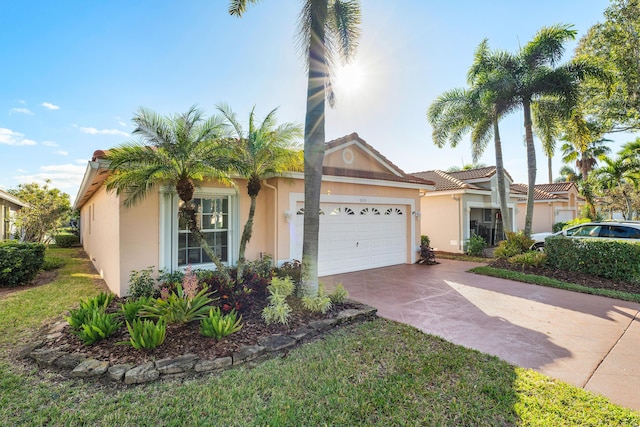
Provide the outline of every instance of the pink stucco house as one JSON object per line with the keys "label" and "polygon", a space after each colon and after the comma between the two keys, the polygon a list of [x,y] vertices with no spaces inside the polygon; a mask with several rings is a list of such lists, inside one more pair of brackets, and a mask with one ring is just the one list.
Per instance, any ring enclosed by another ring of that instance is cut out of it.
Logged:
{"label": "pink stucco house", "polygon": [[[435,187],[433,182],[407,174],[354,133],[327,143],[323,172],[320,220],[319,270],[320,276],[413,262],[417,259],[421,233],[420,196]],[[183,269],[190,263],[194,268],[214,268],[212,264],[206,263],[200,248],[191,245],[188,231],[180,229],[177,216],[178,199],[172,188],[157,187],[144,201],[129,209],[124,208],[122,200],[113,192],[107,192],[103,184],[110,171],[103,151],[96,151],[87,166],[74,207],[81,211],[81,242],[94,265],[112,291],[119,295],[126,295],[129,288],[128,280],[130,272],[151,266],[166,270]],[[303,217],[304,213],[303,173],[293,173],[286,177],[275,177],[267,180],[258,198],[253,236],[247,249],[247,258],[251,260],[268,253],[278,263],[301,258]],[[195,191],[194,200],[198,207],[201,224],[209,224],[204,231],[227,265],[234,265],[237,260],[241,230],[248,215],[249,201],[244,180],[238,179],[236,188],[221,185],[216,182],[205,182]]]}
{"label": "pink stucco house", "polygon": [[9,240],[13,238],[15,233],[14,219],[18,211],[22,208],[28,206],[24,202],[6,191],[0,189],[0,241],[5,240]]}

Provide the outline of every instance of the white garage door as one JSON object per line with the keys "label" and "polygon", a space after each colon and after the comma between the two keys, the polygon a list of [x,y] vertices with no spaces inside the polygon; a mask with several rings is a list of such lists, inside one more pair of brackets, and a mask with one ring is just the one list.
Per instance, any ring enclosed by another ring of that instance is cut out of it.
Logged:
{"label": "white garage door", "polygon": [[[319,276],[362,270],[405,263],[407,259],[407,207],[398,205],[344,204],[321,203],[319,246]],[[295,258],[301,259],[304,215],[304,209],[299,205],[295,217],[295,232],[292,237],[295,243]]]}

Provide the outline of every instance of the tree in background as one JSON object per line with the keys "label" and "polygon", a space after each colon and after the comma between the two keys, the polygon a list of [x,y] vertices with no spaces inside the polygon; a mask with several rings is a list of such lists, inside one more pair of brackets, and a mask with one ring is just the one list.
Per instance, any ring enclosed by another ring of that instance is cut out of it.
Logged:
{"label": "tree in background", "polygon": [[606,158],[603,159],[603,165],[593,173],[600,183],[605,193],[609,198],[616,199],[616,193],[618,193],[624,201],[625,208],[623,212],[624,219],[632,220],[633,213],[632,196],[637,192],[640,181],[640,162],[635,156],[631,157],[627,156],[624,149],[614,159]]}
{"label": "tree in background", "polygon": [[611,132],[640,130],[640,0],[612,0],[610,5],[604,12],[605,21],[593,26],[579,42],[575,56],[578,60],[587,60],[608,71],[612,77],[611,85],[598,79],[587,79],[585,86],[585,106],[587,114],[594,117],[602,127]]}
{"label": "tree in background", "polygon": [[[361,21],[360,1],[354,0],[303,0],[303,6],[299,21],[300,25],[299,36],[308,72],[304,140],[304,165],[305,207],[302,256],[303,273],[302,278],[302,287],[305,294],[315,296],[318,292],[318,248],[320,197],[325,144],[325,99],[333,106],[334,96],[330,81],[331,69],[338,59],[348,63],[355,53],[360,32],[359,26]],[[242,16],[249,4],[256,4],[259,0],[230,0],[229,13],[234,16]]]}
{"label": "tree in background", "polygon": [[257,198],[262,186],[262,182],[271,177],[281,176],[287,172],[301,171],[303,167],[302,152],[297,149],[296,141],[302,137],[302,129],[300,125],[288,123],[277,126],[276,121],[276,108],[268,113],[261,123],[257,123],[254,106],[249,116],[248,129],[245,131],[228,105],[221,104],[218,109],[231,127],[233,131],[230,147],[231,151],[230,164],[231,170],[247,181],[247,192],[251,200],[248,217],[241,236],[237,269],[237,280],[240,281],[243,275],[246,247],[251,238]]}
{"label": "tree in background", "polygon": [[49,186],[51,180],[47,180],[44,186],[40,186],[38,183],[20,184],[17,189],[7,191],[25,202],[27,206],[18,211],[15,223],[20,232],[20,238],[25,241],[31,242],[48,243],[54,238],[59,228],[69,221],[71,213],[71,207],[69,195]]}

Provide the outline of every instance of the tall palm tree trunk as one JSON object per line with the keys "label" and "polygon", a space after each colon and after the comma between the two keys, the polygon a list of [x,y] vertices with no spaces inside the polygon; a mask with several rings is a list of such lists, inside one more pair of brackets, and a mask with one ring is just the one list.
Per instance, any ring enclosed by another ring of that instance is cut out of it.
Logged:
{"label": "tall palm tree trunk", "polygon": [[500,207],[503,224],[503,230],[508,231],[512,231],[512,219],[507,205],[505,177],[504,174],[503,158],[501,144],[498,122],[496,117],[493,121],[495,153],[496,161],[496,170],[498,190],[500,201]]}
{"label": "tall palm tree trunk", "polygon": [[548,155],[547,157],[548,175],[548,183],[551,184],[553,183],[552,163],[552,155]]}
{"label": "tall palm tree trunk", "polygon": [[251,240],[253,225],[257,198],[257,194],[254,195],[250,195],[250,207],[247,222],[246,220],[241,238],[239,252],[239,257],[237,265],[237,274],[236,278],[238,283],[242,280],[243,277],[244,267],[246,263],[245,255],[247,243]]}
{"label": "tall palm tree trunk", "polygon": [[308,85],[304,140],[304,183],[305,195],[302,261],[302,288],[304,294],[315,296],[318,291],[318,254],[320,197],[324,154],[325,131],[324,127],[325,95],[325,81],[327,74],[327,69],[325,49],[325,24],[327,16],[328,0],[314,0],[312,4],[311,36],[309,50]]}
{"label": "tall palm tree trunk", "polygon": [[524,232],[526,236],[530,236],[532,228],[532,222],[534,206],[534,193],[537,169],[536,162],[536,155],[532,131],[531,108],[530,100],[523,101],[525,137],[527,157],[528,177],[528,181],[527,202],[526,211]]}

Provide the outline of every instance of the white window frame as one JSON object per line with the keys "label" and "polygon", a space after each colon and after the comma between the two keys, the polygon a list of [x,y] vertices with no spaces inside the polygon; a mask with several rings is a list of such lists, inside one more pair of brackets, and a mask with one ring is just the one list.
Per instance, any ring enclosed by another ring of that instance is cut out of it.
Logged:
{"label": "white window frame", "polygon": [[[160,236],[159,247],[159,256],[158,269],[168,271],[184,271],[187,266],[178,266],[178,205],[179,199],[175,189],[163,186],[160,190],[159,217]],[[237,251],[239,247],[239,228],[240,219],[239,198],[236,190],[229,188],[205,188],[197,188],[192,198],[205,198],[228,197],[228,256],[228,261],[223,263],[228,266],[235,265],[237,261]],[[211,263],[193,264],[198,269],[216,270],[215,264]]]}

